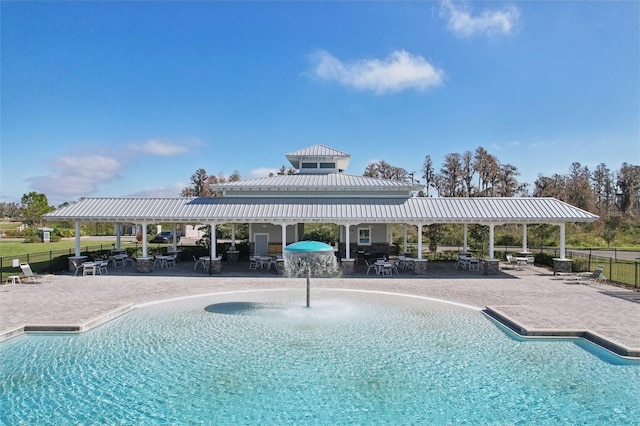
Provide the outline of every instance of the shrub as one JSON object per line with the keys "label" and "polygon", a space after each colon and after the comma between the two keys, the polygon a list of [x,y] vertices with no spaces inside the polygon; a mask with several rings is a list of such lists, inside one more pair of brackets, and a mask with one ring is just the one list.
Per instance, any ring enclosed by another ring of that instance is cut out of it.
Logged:
{"label": "shrub", "polygon": [[42,242],[41,238],[37,235],[30,235],[25,238],[23,242],[26,243],[42,243]]}

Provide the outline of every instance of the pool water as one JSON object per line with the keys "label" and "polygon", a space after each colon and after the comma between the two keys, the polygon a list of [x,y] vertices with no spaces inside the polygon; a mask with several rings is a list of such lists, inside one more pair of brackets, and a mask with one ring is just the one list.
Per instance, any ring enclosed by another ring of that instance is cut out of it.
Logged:
{"label": "pool water", "polygon": [[308,424],[532,424],[637,425],[640,418],[640,363],[623,361],[593,346],[571,340],[523,340],[514,338],[477,310],[416,298],[334,290],[314,290],[312,308],[304,308],[304,291],[291,290],[213,295],[147,306],[87,333],[72,335],[26,335],[0,345],[0,423],[8,425],[31,424]]}

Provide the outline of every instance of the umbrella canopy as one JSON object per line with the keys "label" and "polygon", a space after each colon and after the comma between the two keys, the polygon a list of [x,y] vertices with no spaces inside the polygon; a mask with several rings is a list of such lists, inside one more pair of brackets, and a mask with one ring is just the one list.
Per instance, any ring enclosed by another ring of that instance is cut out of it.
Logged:
{"label": "umbrella canopy", "polygon": [[333,252],[333,247],[325,243],[320,242],[316,241],[298,241],[300,242],[293,243],[285,247],[286,251],[298,253],[309,253],[330,251]]}

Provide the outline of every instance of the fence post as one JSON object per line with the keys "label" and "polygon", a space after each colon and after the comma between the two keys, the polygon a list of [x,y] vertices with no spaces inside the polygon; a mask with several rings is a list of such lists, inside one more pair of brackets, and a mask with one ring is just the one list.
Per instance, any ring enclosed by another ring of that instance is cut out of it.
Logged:
{"label": "fence post", "polygon": [[50,249],[49,254],[49,268],[48,272],[52,272],[53,270],[52,256],[52,252]]}
{"label": "fence post", "polygon": [[592,270],[592,248],[589,248],[588,266],[588,270]]}
{"label": "fence post", "polygon": [[609,262],[610,270],[609,268],[610,278],[609,278],[612,282],[613,280],[613,258],[609,258]]}
{"label": "fence post", "polygon": [[635,262],[635,278],[634,280],[635,284],[635,288],[638,288],[639,282],[639,273],[638,273],[640,265],[640,261],[639,263],[637,259]]}

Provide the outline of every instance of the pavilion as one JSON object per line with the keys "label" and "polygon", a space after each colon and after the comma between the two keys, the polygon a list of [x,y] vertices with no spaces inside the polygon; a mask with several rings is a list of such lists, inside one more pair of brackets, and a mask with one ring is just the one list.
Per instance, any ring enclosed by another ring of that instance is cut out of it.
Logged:
{"label": "pavilion", "polygon": [[[353,254],[362,249],[375,252],[391,244],[389,225],[400,224],[405,225],[405,252],[406,248],[406,226],[416,226],[418,233],[418,264],[422,261],[422,231],[425,226],[433,224],[459,224],[464,226],[464,248],[467,249],[467,226],[471,224],[487,225],[489,229],[489,260],[494,260],[494,226],[509,224],[523,225],[523,251],[527,251],[527,224],[551,224],[560,227],[560,261],[565,259],[565,223],[594,222],[598,216],[553,198],[522,197],[504,198],[458,198],[417,196],[424,187],[413,181],[405,182],[345,174],[350,158],[350,154],[322,145],[314,145],[291,153],[285,156],[299,173],[212,185],[211,189],[219,196],[192,198],[185,197],[167,198],[85,198],[45,215],[44,220],[62,220],[75,222],[75,255],[80,257],[80,222],[107,222],[116,224],[117,247],[119,247],[121,224],[133,224],[146,230],[146,225],[157,223],[172,223],[175,231],[177,224],[200,224],[211,225],[213,232],[220,224],[231,224],[234,231],[237,224],[249,224],[249,240],[256,254],[267,254],[269,244],[280,244],[283,251],[285,245],[301,240],[305,223],[324,223],[338,225],[340,230],[339,249],[344,266],[353,265]],[[147,240],[142,238],[142,260],[147,258]],[[217,258],[216,243],[211,243],[211,259]]]}

